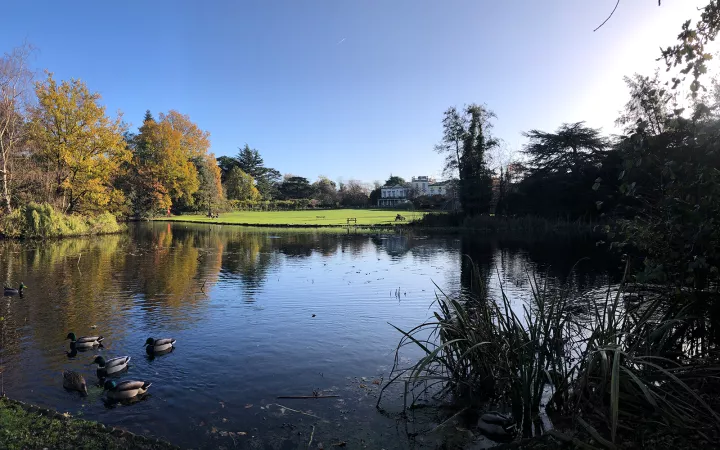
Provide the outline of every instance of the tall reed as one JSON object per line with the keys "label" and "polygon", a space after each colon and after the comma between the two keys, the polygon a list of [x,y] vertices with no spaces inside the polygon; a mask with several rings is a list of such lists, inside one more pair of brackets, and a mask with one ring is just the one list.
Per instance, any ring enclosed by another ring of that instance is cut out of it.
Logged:
{"label": "tall reed", "polygon": [[[477,407],[488,400],[508,404],[525,437],[533,435],[533,427],[544,405],[556,416],[571,418],[578,429],[603,446],[613,449],[620,429],[634,422],[649,420],[675,427],[720,426],[720,418],[693,386],[693,379],[720,375],[720,367],[685,358],[671,357],[668,349],[682,348],[688,336],[680,331],[697,318],[688,314],[688,309],[669,310],[663,297],[633,305],[626,301],[624,282],[613,288],[609,287],[602,298],[587,299],[585,305],[570,297],[569,287],[553,288],[529,275],[533,299],[521,305],[512,304],[501,285],[499,298],[491,298],[486,292],[477,268],[473,265],[473,294],[460,298],[451,298],[438,289],[437,308],[433,318],[408,331],[398,330],[402,335],[396,350],[395,365],[388,384],[405,383],[406,396],[413,396],[410,404],[421,395],[451,400],[465,407]],[[415,363],[406,367],[400,364],[400,355],[409,345],[420,350],[423,356]]]}

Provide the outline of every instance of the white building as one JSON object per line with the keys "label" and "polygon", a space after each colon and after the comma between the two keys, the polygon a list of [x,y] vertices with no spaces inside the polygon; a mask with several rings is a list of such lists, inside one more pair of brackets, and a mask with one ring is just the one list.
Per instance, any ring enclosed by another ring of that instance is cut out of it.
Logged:
{"label": "white building", "polygon": [[378,201],[378,205],[383,207],[394,206],[407,201],[410,193],[410,188],[399,185],[392,186],[385,186],[381,187],[381,195]]}
{"label": "white building", "polygon": [[429,188],[430,186],[435,180],[427,176],[420,176],[416,177],[413,177],[411,181],[411,185],[416,195],[421,196],[426,195],[430,195]]}
{"label": "white building", "polygon": [[434,196],[435,195],[439,195],[447,197],[454,196],[455,194],[455,180],[448,180],[444,181],[430,184],[428,190],[428,195]]}

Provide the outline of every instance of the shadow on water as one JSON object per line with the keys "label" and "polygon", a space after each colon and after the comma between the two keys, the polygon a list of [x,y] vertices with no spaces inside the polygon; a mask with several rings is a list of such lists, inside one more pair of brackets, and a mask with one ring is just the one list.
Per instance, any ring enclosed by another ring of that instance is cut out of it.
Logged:
{"label": "shadow on water", "polygon": [[[452,292],[470,288],[464,254],[478,262],[491,290],[497,277],[513,287],[509,290],[521,300],[527,292],[527,270],[535,271],[553,282],[564,281],[579,258],[593,256],[576,267],[571,279],[579,291],[593,288],[608,281],[607,262],[593,245],[522,244],[456,236],[380,235],[349,235],[314,231],[266,230],[214,225],[153,223],[132,225],[128,234],[44,242],[0,242],[0,273],[8,284],[17,285],[21,280],[30,287],[23,298],[5,297],[0,306],[5,391],[9,396],[193,447],[296,448],[311,439],[328,447],[345,442],[349,448],[410,448],[430,446],[448,436],[425,435],[437,425],[438,414],[421,411],[415,413],[425,421],[411,424],[377,413],[374,403],[390,369],[399,334],[388,323],[409,329],[431,316],[436,287]],[[131,355],[131,368],[117,378],[145,380],[153,383],[146,400],[120,408],[107,408],[93,397],[83,401],[62,391],[61,371],[79,370],[93,386],[97,377],[90,364],[96,353],[108,357]],[[103,334],[105,347],[91,352],[68,352],[65,336],[71,330],[80,336]],[[142,345],[148,335],[177,338],[177,349],[168,355],[146,355]],[[278,396],[312,396],[317,391],[339,398],[278,400]],[[403,397],[397,392],[394,398],[401,410]]]}

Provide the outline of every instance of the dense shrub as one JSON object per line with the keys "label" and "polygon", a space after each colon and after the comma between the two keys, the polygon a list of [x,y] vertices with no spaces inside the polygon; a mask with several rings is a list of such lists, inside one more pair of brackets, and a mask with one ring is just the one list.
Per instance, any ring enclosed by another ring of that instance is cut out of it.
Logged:
{"label": "dense shrub", "polygon": [[239,200],[230,200],[227,202],[230,210],[247,211],[276,211],[301,210],[313,208],[313,201],[310,199],[297,199],[295,200],[263,200],[259,201]]}
{"label": "dense shrub", "polygon": [[32,202],[27,205],[18,208],[12,213],[4,217],[2,221],[2,234],[7,237],[20,238],[43,238],[115,233],[123,230],[124,226],[117,223],[116,218],[111,213],[105,212],[95,216],[67,215],[60,212],[47,203],[40,204]]}

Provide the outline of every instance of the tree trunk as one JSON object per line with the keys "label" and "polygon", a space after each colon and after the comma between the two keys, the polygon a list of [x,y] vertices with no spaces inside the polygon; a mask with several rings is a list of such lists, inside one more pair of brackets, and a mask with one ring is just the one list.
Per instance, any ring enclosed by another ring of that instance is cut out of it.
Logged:
{"label": "tree trunk", "polygon": [[4,209],[9,215],[12,211],[10,200],[10,195],[8,185],[7,169],[6,158],[2,158],[2,168],[0,171],[2,179],[2,197],[5,202]]}

